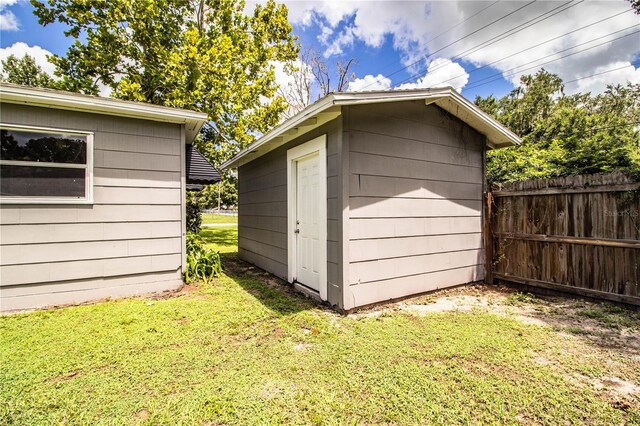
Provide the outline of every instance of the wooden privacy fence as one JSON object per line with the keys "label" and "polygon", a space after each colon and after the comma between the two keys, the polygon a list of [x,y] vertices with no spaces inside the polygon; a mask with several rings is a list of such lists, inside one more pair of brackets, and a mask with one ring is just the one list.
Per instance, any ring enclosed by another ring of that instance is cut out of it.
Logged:
{"label": "wooden privacy fence", "polygon": [[621,174],[601,174],[519,182],[496,187],[487,196],[485,223],[487,269],[487,281],[501,280],[543,288],[564,291],[597,298],[640,305],[640,183],[631,181]]}

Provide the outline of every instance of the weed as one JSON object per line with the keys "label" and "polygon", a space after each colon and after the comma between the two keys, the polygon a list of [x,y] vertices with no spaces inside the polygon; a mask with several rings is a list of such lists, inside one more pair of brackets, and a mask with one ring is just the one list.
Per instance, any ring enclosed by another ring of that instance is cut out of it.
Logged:
{"label": "weed", "polygon": [[506,300],[506,304],[514,306],[521,306],[525,304],[530,304],[537,303],[538,299],[534,295],[527,293],[516,292],[509,295]]}

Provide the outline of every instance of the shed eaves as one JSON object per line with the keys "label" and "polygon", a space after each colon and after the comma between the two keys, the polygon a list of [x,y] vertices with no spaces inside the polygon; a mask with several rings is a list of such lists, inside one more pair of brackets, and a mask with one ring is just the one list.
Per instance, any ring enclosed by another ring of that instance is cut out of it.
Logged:
{"label": "shed eaves", "polygon": [[329,94],[282,123],[241,151],[234,157],[221,165],[222,169],[236,168],[261,156],[297,137],[339,116],[344,106],[376,103],[409,101],[422,101],[426,104],[434,104],[466,123],[477,131],[485,136],[487,145],[491,149],[521,144],[521,139],[516,135],[462,96],[451,87],[413,90],[400,90],[361,92],[338,92]]}

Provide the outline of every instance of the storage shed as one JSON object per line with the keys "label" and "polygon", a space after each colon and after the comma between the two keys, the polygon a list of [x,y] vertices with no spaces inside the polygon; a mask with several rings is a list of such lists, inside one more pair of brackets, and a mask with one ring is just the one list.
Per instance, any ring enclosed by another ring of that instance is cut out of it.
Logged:
{"label": "storage shed", "polygon": [[133,102],[1,83],[0,88],[0,129],[1,135],[0,176],[0,310],[11,310],[33,308],[180,288],[185,265],[185,190],[188,183],[213,183],[220,179],[217,172],[188,148],[207,119],[206,114]]}
{"label": "storage shed", "polygon": [[518,144],[521,140],[451,88],[418,90],[330,94],[284,122],[224,164],[222,168],[237,168],[239,183],[239,257],[292,283],[301,291],[325,301],[343,311],[383,301],[484,279],[483,229],[484,151]]}

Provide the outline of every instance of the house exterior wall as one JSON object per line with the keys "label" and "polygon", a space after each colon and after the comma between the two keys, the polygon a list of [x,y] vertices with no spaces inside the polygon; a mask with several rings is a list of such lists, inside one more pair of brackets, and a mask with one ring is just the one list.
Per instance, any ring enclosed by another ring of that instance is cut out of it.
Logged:
{"label": "house exterior wall", "polygon": [[56,205],[0,204],[0,309],[5,310],[24,309],[179,288],[182,282],[181,272],[184,249],[183,237],[184,229],[183,201],[184,181],[180,178],[184,166],[184,128],[180,125],[78,112],[2,103],[2,123],[94,132],[93,203],[88,205]]}
{"label": "house exterior wall", "polygon": [[324,134],[327,135],[327,294],[329,303],[342,308],[342,275],[338,272],[341,268],[339,258],[339,232],[341,209],[338,202],[340,159],[342,128],[341,119],[337,118],[257,159],[238,168],[238,204],[239,226],[238,245],[240,258],[287,281],[287,150]]}
{"label": "house exterior wall", "polygon": [[426,106],[423,100],[351,106],[343,109],[345,142],[348,158],[345,177],[348,181],[348,204],[344,235],[346,257],[344,299],[344,310],[373,303],[483,279],[482,211],[484,138],[467,125],[433,105]]}

